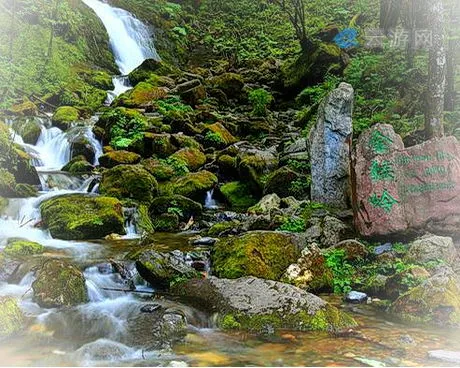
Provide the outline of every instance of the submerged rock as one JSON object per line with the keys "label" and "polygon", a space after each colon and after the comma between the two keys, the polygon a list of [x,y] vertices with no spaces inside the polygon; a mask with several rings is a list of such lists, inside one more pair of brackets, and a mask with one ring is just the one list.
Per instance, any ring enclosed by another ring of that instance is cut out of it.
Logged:
{"label": "submerged rock", "polygon": [[123,214],[121,202],[117,199],[108,197],[83,195],[84,194],[72,194],[52,198],[43,202],[40,206],[43,224],[50,232],[54,238],[69,240],[98,239],[113,233],[125,234]]}
{"label": "submerged rock", "polygon": [[217,276],[231,279],[246,276],[252,276],[274,280],[279,280],[287,268],[298,259],[303,244],[301,240],[298,236],[292,234],[270,231],[252,231],[237,237],[233,237],[222,239],[214,245],[214,250],[212,254],[213,270]]}
{"label": "submerged rock", "polygon": [[256,332],[273,331],[279,328],[285,328],[299,330],[334,331],[349,327],[356,326],[356,322],[349,316],[316,296],[294,286],[278,282],[251,277],[245,277],[234,280],[222,279],[212,277],[202,280],[191,280],[173,289],[174,293],[186,297],[199,307],[219,314],[218,321],[219,326],[225,329],[243,329]]}
{"label": "submerged rock", "polygon": [[24,322],[24,316],[15,299],[10,297],[5,297],[1,296],[0,299],[0,339],[8,337],[18,332],[23,328]]}
{"label": "submerged rock", "polygon": [[42,307],[46,308],[65,307],[74,306],[88,301],[88,294],[83,273],[74,265],[64,260],[51,259],[44,262],[38,270],[36,274],[36,279],[32,285],[34,293],[34,300]]}

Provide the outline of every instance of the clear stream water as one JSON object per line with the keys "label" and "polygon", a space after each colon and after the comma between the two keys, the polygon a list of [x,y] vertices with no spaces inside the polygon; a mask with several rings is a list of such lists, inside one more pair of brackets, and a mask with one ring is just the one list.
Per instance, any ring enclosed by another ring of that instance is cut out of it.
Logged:
{"label": "clear stream water", "polygon": [[[228,366],[249,365],[272,366],[321,366],[368,365],[372,363],[361,359],[372,359],[374,364],[417,366],[435,364],[427,359],[427,351],[437,349],[460,350],[460,333],[456,331],[414,328],[389,321],[386,316],[368,306],[341,306],[339,300],[325,296],[338,306],[349,310],[360,324],[360,329],[370,340],[364,341],[353,339],[335,339],[324,333],[305,333],[282,331],[271,337],[254,336],[244,333],[225,333],[213,327],[213,318],[185,305],[162,298],[154,299],[156,303],[181,310],[188,319],[189,331],[185,343],[178,345],[171,351],[142,351],[127,344],[126,322],[137,314],[143,304],[151,302],[152,294],[129,294],[105,289],[124,287],[118,275],[107,272],[109,257],[121,261],[129,251],[138,248],[138,237],[132,209],[125,209],[127,236],[117,240],[67,241],[52,238],[49,232],[35,227],[40,221],[39,205],[44,199],[69,193],[97,193],[97,177],[76,177],[60,171],[71,158],[70,136],[84,134],[96,152],[95,165],[103,149],[90,130],[94,121],[81,122],[66,132],[51,126],[49,118],[38,118],[42,128],[41,135],[36,145],[25,145],[20,136],[12,134],[13,139],[32,155],[44,189],[37,198],[12,199],[4,216],[0,218],[0,248],[4,247],[8,238],[19,237],[43,244],[47,251],[38,257],[59,257],[68,259],[83,268],[90,299],[89,303],[70,309],[44,309],[34,303],[31,286],[34,280],[33,272],[23,272],[22,279],[12,283],[0,283],[0,295],[17,297],[28,321],[26,330],[20,335],[0,345],[1,366],[35,366],[39,365],[60,366],[127,366],[131,365],[148,366],[166,365],[177,366]],[[81,0],[96,12],[106,27],[114,54],[122,76],[128,73],[148,57],[159,58],[151,42],[151,34],[147,27],[125,10],[114,8],[98,0]],[[155,234],[155,242],[159,249],[170,250],[189,250],[188,235],[175,234]],[[112,97],[130,86],[126,78],[119,76],[114,78],[117,88]],[[210,191],[204,201],[208,208],[213,209],[217,206]],[[138,290],[154,292],[138,278],[136,286]]]}

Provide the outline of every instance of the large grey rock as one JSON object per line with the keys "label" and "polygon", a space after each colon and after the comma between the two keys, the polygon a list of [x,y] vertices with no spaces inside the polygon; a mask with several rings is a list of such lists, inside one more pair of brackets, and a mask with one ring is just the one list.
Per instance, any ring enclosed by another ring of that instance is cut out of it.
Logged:
{"label": "large grey rock", "polygon": [[428,234],[412,242],[406,256],[407,261],[417,263],[425,263],[425,262],[441,260],[449,264],[453,264],[457,257],[457,252],[451,237],[444,237]]}
{"label": "large grey rock", "polygon": [[324,203],[337,207],[347,207],[349,202],[350,190],[349,178],[350,174],[350,152],[352,129],[352,112],[354,93],[352,86],[342,82],[338,88],[331,92],[320,105],[317,122],[309,137],[310,143],[311,169],[312,180],[311,189],[311,197],[313,201]]}
{"label": "large grey rock", "polygon": [[277,328],[288,328],[300,330],[337,330],[353,326],[356,324],[352,318],[316,296],[292,285],[279,282],[251,277],[245,277],[233,280],[212,278],[191,280],[173,289],[175,293],[185,297],[199,307],[219,314],[221,323],[225,327],[240,328],[261,331]]}

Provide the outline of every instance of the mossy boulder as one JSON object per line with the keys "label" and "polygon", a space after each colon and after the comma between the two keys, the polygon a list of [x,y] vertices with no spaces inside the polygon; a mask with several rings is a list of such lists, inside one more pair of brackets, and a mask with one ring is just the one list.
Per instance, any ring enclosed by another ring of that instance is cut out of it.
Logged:
{"label": "mossy boulder", "polygon": [[172,187],[172,193],[177,194],[197,200],[203,200],[206,192],[210,190],[217,184],[218,180],[216,176],[212,173],[208,171],[205,170],[194,173],[189,173],[184,176],[177,179],[173,182]]}
{"label": "mossy boulder", "polygon": [[[284,166],[270,174],[264,186],[264,194],[269,194],[274,193],[281,197],[281,198],[286,197],[293,196],[295,197],[297,193],[292,186],[292,183],[300,179],[307,181],[306,176],[302,179],[300,175],[288,167]],[[305,186],[308,188],[308,185]]]}
{"label": "mossy boulder", "polygon": [[8,337],[22,330],[24,326],[25,318],[15,298],[10,297],[6,297],[2,296],[0,299],[0,339]]}
{"label": "mossy boulder", "polygon": [[157,232],[174,232],[178,230],[179,230],[179,216],[175,213],[164,213],[162,214],[154,217],[152,221],[153,227]]}
{"label": "mossy boulder", "polygon": [[72,194],[52,198],[43,202],[40,206],[43,224],[50,232],[54,238],[69,240],[98,239],[113,233],[121,234],[125,234],[122,206],[121,202],[117,199],[108,197],[77,194]]}
{"label": "mossy boulder", "polygon": [[23,141],[28,144],[35,145],[37,142],[41,134],[41,126],[39,122],[34,119],[30,118],[31,119],[19,119],[15,120],[12,126],[13,130],[22,137]]}
{"label": "mossy boulder", "polygon": [[239,211],[246,211],[250,207],[257,203],[257,197],[255,197],[251,191],[249,186],[247,184],[237,181],[233,181],[220,186],[219,190],[226,202],[230,205],[231,209]]}
{"label": "mossy boulder", "polygon": [[136,268],[142,278],[153,286],[162,289],[168,289],[171,283],[179,279],[185,279],[197,277],[199,274],[190,266],[186,262],[184,253],[179,251],[165,252],[159,252],[153,248],[149,249],[144,249],[132,252],[127,255],[127,258],[136,262]]}
{"label": "mossy boulder", "polygon": [[172,195],[170,196],[163,196],[155,198],[152,202],[150,206],[149,212],[151,217],[154,218],[164,213],[168,213],[169,209],[175,208],[180,213],[179,217],[181,221],[186,221],[192,216],[196,217],[201,215],[204,207],[200,204],[186,197],[179,195]]}
{"label": "mossy boulder", "polygon": [[433,325],[438,325],[443,327],[450,326],[460,327],[460,281],[455,273],[447,267],[440,270],[432,277],[424,281],[418,286],[410,290],[398,298],[390,307],[390,313],[407,322],[418,323],[423,323]]}
{"label": "mossy boulder", "polygon": [[87,174],[91,173],[94,168],[94,166],[88,162],[85,156],[81,155],[77,155],[68,162],[61,170],[76,175]]}
{"label": "mossy boulder", "polygon": [[219,148],[223,148],[238,141],[221,123],[218,122],[213,124],[207,125],[203,132],[204,136],[204,142],[206,146],[211,147]]}
{"label": "mossy boulder", "polygon": [[165,98],[168,93],[166,89],[162,87],[157,87],[147,82],[140,82],[133,88],[122,94],[113,102],[114,106],[122,106],[136,108],[144,108],[152,105],[154,101]]}
{"label": "mossy boulder", "polygon": [[14,259],[18,259],[39,254],[44,253],[44,247],[38,243],[25,240],[14,240],[9,242],[4,249],[3,253],[7,256]]}
{"label": "mossy boulder", "polygon": [[326,331],[333,332],[357,326],[352,317],[324,301],[320,298],[292,285],[269,280],[265,280],[253,277],[245,277],[234,280],[220,279],[212,276],[206,279],[193,279],[172,288],[172,293],[185,297],[187,301],[201,308],[217,314],[218,326],[224,329],[236,329],[245,330],[257,333],[273,333],[277,329],[287,329],[305,331]]}
{"label": "mossy boulder", "polygon": [[27,99],[23,99],[25,100],[21,103],[13,105],[8,111],[10,114],[20,116],[36,116],[38,113],[38,107],[31,101]]}
{"label": "mossy boulder", "polygon": [[74,107],[70,106],[62,106],[57,108],[55,112],[52,117],[52,121],[53,125],[65,131],[75,122],[80,118],[80,114],[78,110]]}
{"label": "mossy boulder", "polygon": [[155,159],[151,158],[147,159],[141,161],[141,165],[152,175],[159,181],[166,181],[172,179],[176,174],[174,168],[165,162]]}
{"label": "mossy boulder", "polygon": [[88,302],[88,294],[83,274],[76,266],[61,259],[49,259],[43,263],[36,273],[36,279],[32,285],[34,293],[34,301],[44,308],[69,307]]}
{"label": "mossy boulder", "polygon": [[244,85],[244,80],[242,76],[238,74],[234,73],[225,73],[218,76],[214,77],[209,80],[209,84],[214,88],[218,89],[225,93],[228,98],[240,98],[241,96]]}
{"label": "mossy boulder", "polygon": [[158,192],[158,184],[155,178],[141,165],[119,165],[107,170],[103,173],[99,189],[101,194],[121,199],[131,199],[146,203],[150,203],[156,196]]}
{"label": "mossy boulder", "polygon": [[215,275],[222,278],[229,278],[231,279],[246,276],[252,276],[274,280],[279,280],[288,267],[295,262],[299,257],[302,244],[300,238],[292,234],[269,231],[252,231],[239,236],[221,240],[214,247],[214,251],[212,257]]}
{"label": "mossy boulder", "polygon": [[114,151],[108,152],[103,155],[99,157],[99,162],[101,166],[108,168],[112,168],[118,165],[126,164],[127,165],[131,165],[139,163],[141,159],[141,156],[133,152],[121,150],[119,151]]}
{"label": "mossy boulder", "polygon": [[183,148],[172,155],[173,158],[180,160],[186,163],[190,171],[196,171],[206,163],[206,155],[198,149],[192,148]]}

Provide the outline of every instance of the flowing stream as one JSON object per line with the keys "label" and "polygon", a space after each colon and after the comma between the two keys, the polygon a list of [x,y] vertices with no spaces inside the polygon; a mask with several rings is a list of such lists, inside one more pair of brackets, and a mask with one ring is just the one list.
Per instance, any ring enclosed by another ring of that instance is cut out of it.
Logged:
{"label": "flowing stream", "polygon": [[[127,234],[123,239],[84,242],[53,239],[48,231],[35,227],[40,221],[39,204],[49,198],[70,193],[90,193],[97,195],[98,177],[78,177],[62,172],[61,168],[72,158],[72,143],[74,138],[83,135],[93,148],[95,166],[103,149],[92,133],[92,121],[80,122],[66,132],[51,126],[50,119],[40,118],[41,134],[36,145],[25,144],[20,136],[12,134],[15,142],[23,147],[32,157],[42,182],[42,190],[37,198],[11,199],[4,215],[0,219],[0,248],[4,247],[8,239],[17,237],[41,243],[47,250],[41,257],[66,257],[83,269],[90,301],[72,309],[45,309],[34,303],[31,286],[34,280],[34,272],[25,272],[17,282],[0,282],[0,296],[14,296],[20,300],[20,305],[28,319],[28,328],[22,335],[0,345],[1,365],[31,366],[106,365],[182,366],[263,365],[367,365],[354,357],[376,360],[389,365],[416,365],[425,364],[427,350],[438,348],[460,350],[460,340],[458,334],[443,331],[412,328],[387,321],[381,316],[362,306],[350,311],[360,323],[368,336],[395,346],[401,345],[400,337],[409,334],[413,342],[404,355],[383,349],[371,343],[350,339],[337,340],[323,333],[282,332],[271,337],[258,337],[240,333],[224,333],[213,328],[212,318],[188,306],[162,299],[157,303],[178,309],[185,315],[190,326],[185,343],[175,347],[173,351],[143,350],[129,342],[132,337],[125,327],[138,315],[140,306],[151,303],[151,294],[134,294],[115,291],[125,287],[122,278],[110,271],[109,258],[120,260],[130,251],[138,247],[135,209],[129,208],[124,209]],[[92,8],[105,25],[121,76],[114,77],[115,90],[109,93],[112,99],[130,87],[128,79],[124,76],[148,58],[160,59],[152,43],[150,29],[125,10],[119,9],[97,0],[81,0]],[[188,249],[188,239],[185,235],[157,234],[155,241],[166,249]],[[134,277],[136,290],[154,292],[138,277]],[[206,199],[206,207],[215,209],[217,205],[210,190]]]}

